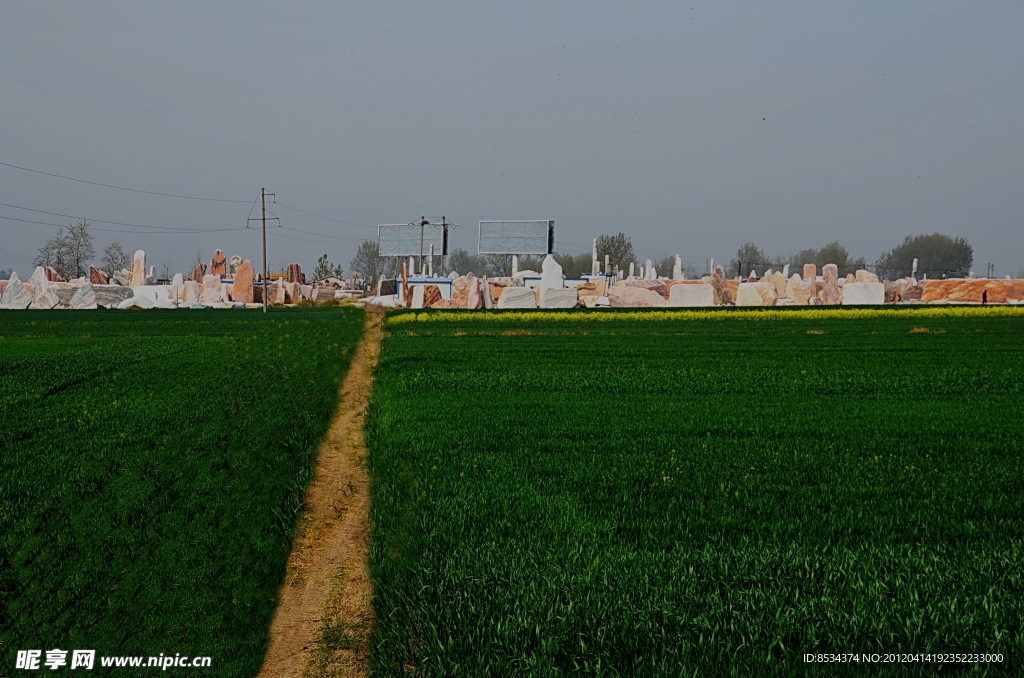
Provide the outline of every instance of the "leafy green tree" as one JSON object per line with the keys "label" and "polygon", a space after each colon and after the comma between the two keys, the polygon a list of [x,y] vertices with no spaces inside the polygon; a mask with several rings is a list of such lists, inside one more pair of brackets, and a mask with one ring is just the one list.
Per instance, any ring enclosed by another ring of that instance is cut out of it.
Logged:
{"label": "leafy green tree", "polygon": [[603,234],[598,236],[596,241],[598,259],[603,268],[605,256],[609,255],[609,264],[613,269],[616,265],[621,269],[628,269],[629,264],[637,261],[632,241],[624,232],[613,235]]}
{"label": "leafy green tree", "polygon": [[931,278],[954,277],[965,277],[969,275],[973,261],[973,247],[965,238],[933,233],[934,234],[908,236],[897,246],[881,255],[878,260],[878,268],[881,274],[890,279],[895,279],[911,275],[914,257],[919,260],[917,275]]}
{"label": "leafy green tree", "polygon": [[[457,272],[461,275],[471,272],[478,276],[506,276],[510,274],[511,266],[511,255],[474,255],[461,248],[457,248],[448,255],[448,269]],[[554,253],[554,258],[562,266],[564,275],[568,277],[577,277],[590,271],[591,262],[589,253],[571,254]],[[529,255],[518,256],[518,269],[540,271],[545,257]]]}
{"label": "leafy green tree", "polygon": [[343,268],[339,265],[335,265],[328,261],[328,254],[324,253],[317,261],[313,274],[314,280],[321,280],[325,278],[332,277],[343,278]]}
{"label": "leafy green tree", "polygon": [[818,249],[812,248],[801,250],[788,259],[791,266],[791,272],[802,273],[802,265],[807,264],[815,264],[819,273],[826,264],[836,264],[839,276],[844,277],[866,267],[866,261],[864,257],[853,258],[847,249],[837,241],[833,241]]}
{"label": "leafy green tree", "polygon": [[461,275],[465,275],[471,272],[475,275],[480,276],[486,274],[486,264],[479,256],[473,255],[463,248],[455,248],[449,254],[447,258],[447,267],[450,271],[454,271]]}
{"label": "leafy green tree", "polygon": [[582,252],[577,254],[563,253],[557,253],[554,255],[555,259],[563,269],[563,274],[567,277],[579,277],[586,273],[591,273],[592,263],[590,252]]}
{"label": "leafy green tree", "polygon": [[545,257],[537,255],[520,255],[517,260],[518,262],[517,267],[519,271],[533,271],[540,272],[542,268],[543,262]]}
{"label": "leafy green tree", "polygon": [[488,255],[483,255],[483,260],[486,266],[486,275],[497,277],[511,275],[512,255],[508,254],[490,254]]}
{"label": "leafy green tree", "polygon": [[658,275],[664,277],[671,277],[672,275],[675,264],[675,255],[666,255],[652,262]]}
{"label": "leafy green tree", "polygon": [[770,268],[779,268],[778,260],[771,258],[754,242],[748,242],[739,247],[735,258],[730,261],[730,271],[736,271],[738,276],[747,276],[753,270],[763,272]]}

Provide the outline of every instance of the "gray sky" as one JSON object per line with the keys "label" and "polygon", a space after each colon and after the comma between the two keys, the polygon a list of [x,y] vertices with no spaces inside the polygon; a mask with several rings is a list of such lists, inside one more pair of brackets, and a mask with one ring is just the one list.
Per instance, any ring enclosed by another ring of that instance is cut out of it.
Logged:
{"label": "gray sky", "polygon": [[[136,3],[7,0],[0,20],[1,162],[86,180],[152,191],[246,201],[229,203],[176,199],[102,188],[0,166],[0,203],[89,218],[95,227],[137,232],[96,231],[98,249],[115,238],[128,250],[146,249],[150,263],[183,271],[218,248],[259,262],[259,230],[173,231],[100,224],[98,220],[183,229],[243,229],[261,185],[276,193],[282,225],[269,239],[271,268],[296,261],[309,270],[322,252],[347,267],[359,241],[376,237],[376,225],[444,215],[461,225],[452,242],[474,252],[480,219],[555,219],[558,251],[586,251],[597,234],[627,231],[642,258],[680,253],[686,262],[727,261],[749,240],[772,256],[837,240],[870,262],[910,234],[938,232],[970,239],[979,276],[990,261],[1000,276],[1024,270],[1024,46],[1024,5],[1018,2],[637,2],[300,2],[287,4],[247,1]],[[0,266],[28,275],[31,257],[56,228],[0,218]],[[66,225],[74,219],[0,206],[0,216]],[[345,222],[314,218],[284,205]]]}

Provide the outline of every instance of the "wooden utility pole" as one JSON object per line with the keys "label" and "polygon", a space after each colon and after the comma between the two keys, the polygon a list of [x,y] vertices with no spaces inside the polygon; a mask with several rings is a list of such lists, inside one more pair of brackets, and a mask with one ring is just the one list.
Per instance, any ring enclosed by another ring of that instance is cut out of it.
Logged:
{"label": "wooden utility pole", "polygon": [[[263,309],[265,314],[268,309],[268,283],[269,275],[267,251],[266,226],[267,222],[267,212],[265,199],[267,195],[273,196],[276,202],[276,194],[268,191],[263,187],[260,188],[260,196],[262,211],[262,218],[261,216],[262,228],[263,262],[263,285],[262,289]],[[246,228],[248,228],[250,222],[257,220],[251,217],[247,219]],[[280,228],[280,219],[272,215],[270,220],[276,220]],[[252,210],[249,211],[251,216]]]}
{"label": "wooden utility pole", "polygon": [[266,231],[266,208],[265,203],[266,191],[265,187],[261,187],[262,225],[263,264],[263,287],[262,292],[263,308],[263,312],[266,313],[268,309],[268,267],[267,254]]}

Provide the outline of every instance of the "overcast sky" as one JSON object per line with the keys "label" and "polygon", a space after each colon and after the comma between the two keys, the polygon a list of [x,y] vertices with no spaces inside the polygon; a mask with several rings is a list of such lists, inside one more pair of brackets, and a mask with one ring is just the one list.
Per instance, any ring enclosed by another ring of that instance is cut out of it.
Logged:
{"label": "overcast sky", "polygon": [[[260,261],[260,231],[244,228],[261,185],[276,193],[281,224],[269,237],[271,268],[298,261],[308,271],[322,252],[347,268],[358,242],[376,237],[376,224],[444,216],[460,225],[452,244],[474,251],[480,219],[555,219],[557,251],[588,251],[593,236],[626,231],[642,259],[680,252],[685,262],[728,261],[747,240],[782,256],[837,240],[870,262],[911,234],[938,232],[970,239],[979,276],[991,261],[999,276],[1024,270],[1024,4],[1017,2],[603,2],[599,1],[431,2],[91,2],[6,0],[0,13],[1,163],[104,184],[240,202],[197,201],[115,190],[0,166],[0,266],[28,277],[32,255],[57,228],[10,218],[64,225],[81,215],[93,221],[99,247],[118,239],[126,250],[145,249],[150,263],[184,271],[217,248]],[[100,219],[159,228],[102,224]]]}

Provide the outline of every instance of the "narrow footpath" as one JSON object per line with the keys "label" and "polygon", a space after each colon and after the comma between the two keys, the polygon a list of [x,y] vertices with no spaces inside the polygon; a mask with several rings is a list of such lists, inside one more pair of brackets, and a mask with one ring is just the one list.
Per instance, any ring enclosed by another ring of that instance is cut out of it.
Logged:
{"label": "narrow footpath", "polygon": [[378,361],[383,330],[383,309],[368,308],[364,334],[342,386],[339,402],[328,433],[317,453],[315,476],[308,489],[270,633],[269,645],[259,678],[313,678],[369,676],[369,641],[373,629],[372,590],[368,561],[370,539],[369,516],[369,481],[363,425],[372,389],[374,369]]}

